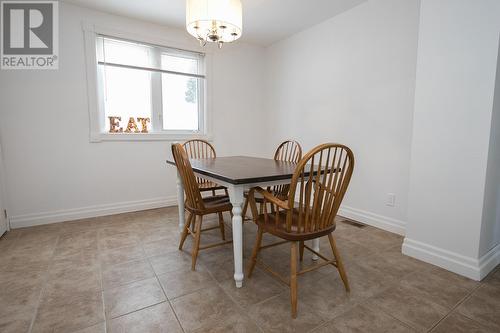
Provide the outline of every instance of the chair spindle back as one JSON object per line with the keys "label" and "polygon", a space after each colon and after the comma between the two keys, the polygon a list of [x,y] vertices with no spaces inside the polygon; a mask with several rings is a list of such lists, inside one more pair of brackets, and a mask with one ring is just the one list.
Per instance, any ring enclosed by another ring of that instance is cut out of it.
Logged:
{"label": "chair spindle back", "polygon": [[[187,154],[190,159],[193,159],[216,158],[216,152],[214,147],[208,142],[204,140],[198,139],[193,139],[185,142],[182,145]],[[200,177],[196,177],[198,184],[203,184],[209,181]]]}
{"label": "chair spindle back", "polygon": [[204,206],[200,190],[199,189],[198,183],[189,161],[188,155],[181,144],[172,144],[172,153],[179,173],[181,178],[186,196],[186,205],[192,209],[203,210]]}
{"label": "chair spindle back", "polygon": [[[302,149],[300,145],[297,141],[288,140],[281,143],[278,147],[275,153],[274,158],[275,160],[289,162],[298,163],[302,156]],[[289,191],[289,184],[284,184],[282,185],[277,185],[272,188],[272,192],[278,197],[282,199],[286,199]]]}
{"label": "chair spindle back", "polygon": [[[354,155],[348,147],[339,144],[327,143],[314,148],[304,156],[298,164],[291,182],[288,197],[288,204],[291,209],[288,211],[286,225],[287,232],[299,233],[308,233],[315,232],[330,228],[335,222],[335,217],[348,187],[354,167]],[[292,214],[298,214],[296,228],[292,228]],[[298,204],[294,201],[298,197]]]}

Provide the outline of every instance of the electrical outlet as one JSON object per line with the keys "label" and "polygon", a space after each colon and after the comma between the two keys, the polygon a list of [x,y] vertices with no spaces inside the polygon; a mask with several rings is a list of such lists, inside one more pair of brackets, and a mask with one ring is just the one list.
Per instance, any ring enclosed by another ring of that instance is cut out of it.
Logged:
{"label": "electrical outlet", "polygon": [[394,207],[395,206],[396,196],[394,193],[389,193],[387,194],[386,205],[392,207]]}

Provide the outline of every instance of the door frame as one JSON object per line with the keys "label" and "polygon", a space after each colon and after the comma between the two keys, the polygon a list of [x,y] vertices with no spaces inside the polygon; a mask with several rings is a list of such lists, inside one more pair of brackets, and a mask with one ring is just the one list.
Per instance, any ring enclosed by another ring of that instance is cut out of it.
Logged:
{"label": "door frame", "polygon": [[0,201],[4,207],[0,206],[0,221],[4,221],[5,219],[6,228],[6,232],[10,231],[10,223],[9,218],[4,216],[4,209],[7,210],[7,203],[6,188],[5,190],[6,185],[5,178],[5,170],[3,160],[3,154],[1,142],[0,143]]}

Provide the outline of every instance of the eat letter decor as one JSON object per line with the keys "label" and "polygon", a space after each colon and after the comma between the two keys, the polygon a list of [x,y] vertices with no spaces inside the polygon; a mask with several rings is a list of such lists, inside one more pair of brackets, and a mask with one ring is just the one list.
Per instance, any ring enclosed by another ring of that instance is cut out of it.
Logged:
{"label": "eat letter decor", "polygon": [[[150,118],[136,117],[137,121],[132,117],[130,117],[125,131],[120,126],[121,117],[113,116],[108,116],[110,126],[109,133],[123,133],[121,132],[130,133],[148,133],[148,123],[150,123]],[[138,121],[141,125],[142,129],[140,131],[137,125]]]}

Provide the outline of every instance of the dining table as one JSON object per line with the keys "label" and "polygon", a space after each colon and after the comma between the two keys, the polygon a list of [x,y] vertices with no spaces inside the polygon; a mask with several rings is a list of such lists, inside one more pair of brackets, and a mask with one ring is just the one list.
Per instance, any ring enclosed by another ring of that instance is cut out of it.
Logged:
{"label": "dining table", "polygon": [[[244,278],[243,261],[243,224],[242,209],[245,199],[245,192],[254,187],[259,186],[265,188],[269,186],[286,184],[290,183],[292,177],[297,164],[292,162],[278,161],[273,159],[247,156],[228,156],[224,157],[194,159],[190,159],[190,163],[195,175],[204,179],[214,182],[227,188],[230,201],[232,205],[232,231],[234,262],[234,278],[237,289],[242,287]],[[184,189],[181,177],[177,171],[177,192],[179,216],[179,228],[182,233],[185,221],[185,208]],[[312,240],[312,247],[317,253],[319,250],[319,239]],[[172,157],[167,160],[167,164],[175,166],[175,162]],[[317,256],[313,256],[313,260],[317,260]]]}

